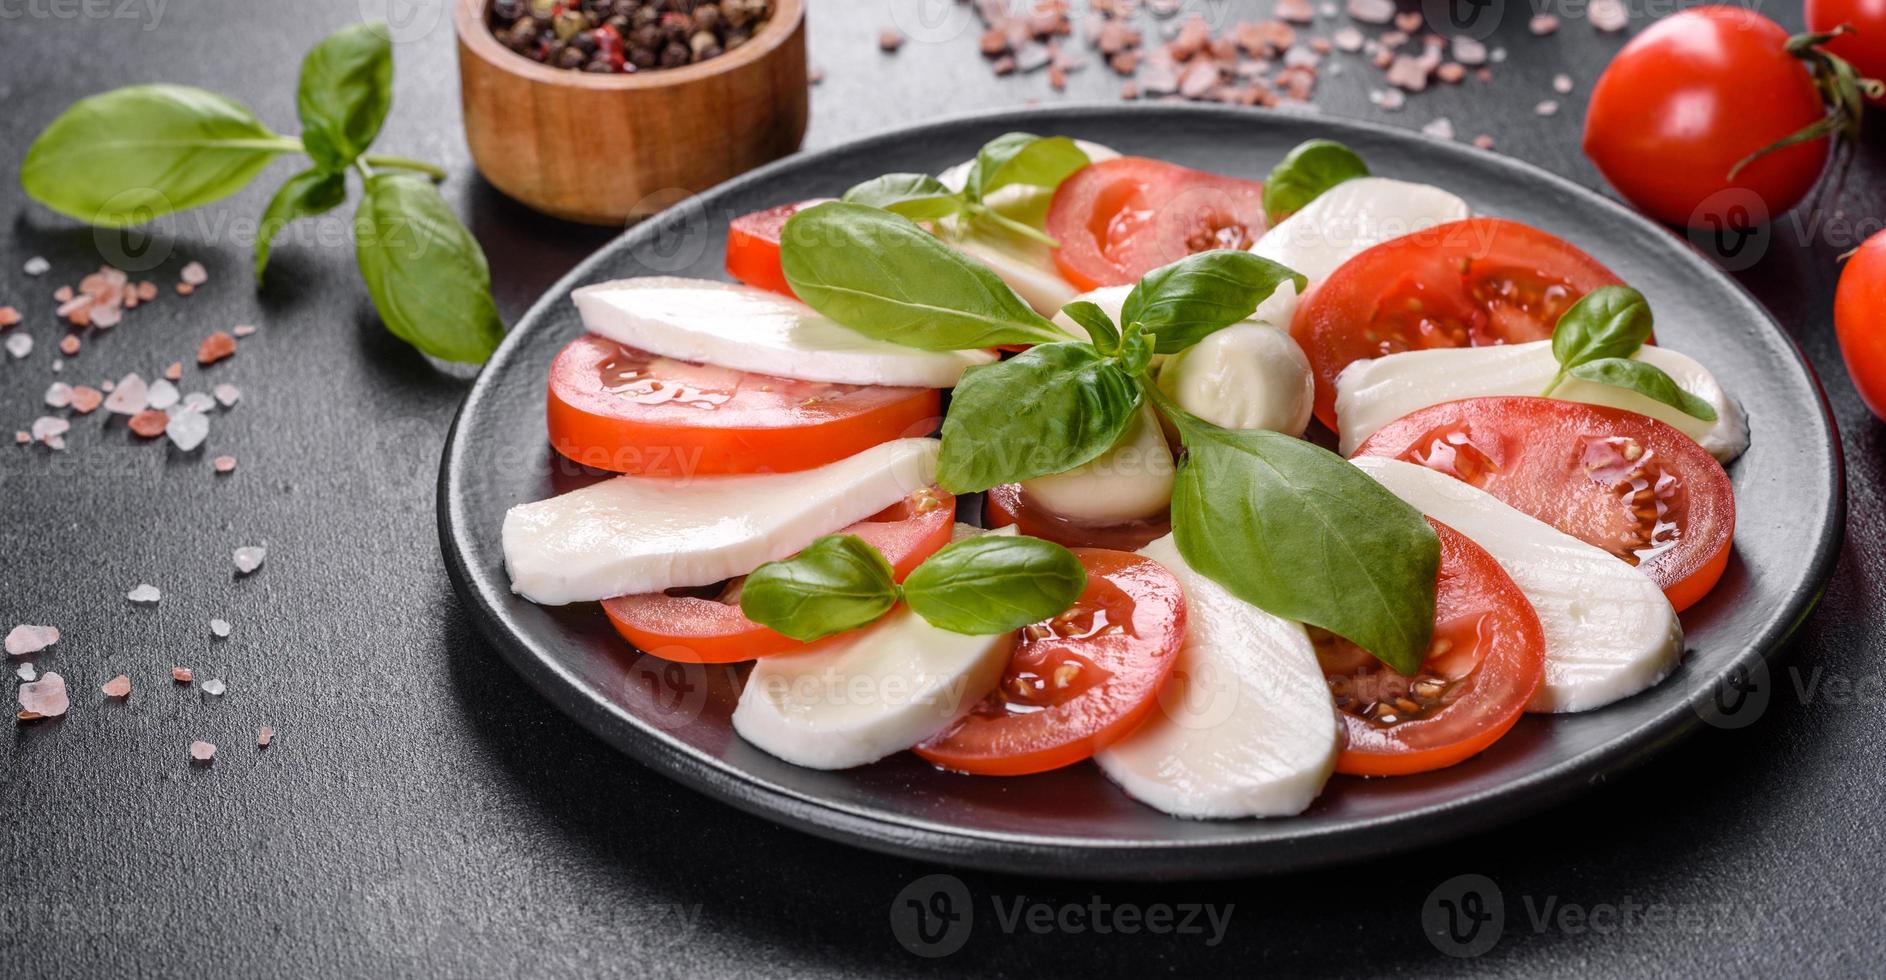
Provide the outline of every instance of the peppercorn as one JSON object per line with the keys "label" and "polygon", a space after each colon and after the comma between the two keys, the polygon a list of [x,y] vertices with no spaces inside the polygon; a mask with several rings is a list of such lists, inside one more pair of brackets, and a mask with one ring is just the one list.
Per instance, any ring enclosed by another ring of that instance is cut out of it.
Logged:
{"label": "peppercorn", "polygon": [[709,60],[744,44],[765,27],[772,12],[772,0],[491,0],[486,24],[500,43],[523,56],[542,63],[593,73],[625,72],[678,66]]}
{"label": "peppercorn", "polygon": [[572,46],[565,46],[556,56],[555,64],[559,67],[569,69],[581,68],[588,60],[582,51]]}
{"label": "peppercorn", "polygon": [[659,61],[660,67],[665,68],[679,67],[688,63],[690,58],[690,52],[688,48],[679,42],[671,42],[662,50]]}

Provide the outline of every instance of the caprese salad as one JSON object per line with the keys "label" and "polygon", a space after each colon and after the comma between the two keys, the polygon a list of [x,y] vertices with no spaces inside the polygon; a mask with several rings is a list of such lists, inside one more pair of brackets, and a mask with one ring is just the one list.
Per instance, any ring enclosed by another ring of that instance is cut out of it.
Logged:
{"label": "caprese salad", "polygon": [[509,511],[501,540],[514,591],[539,604],[595,603],[633,648],[671,661],[751,664],[731,724],[745,741],[790,763],[831,770],[909,751],[951,772],[1016,777],[1091,760],[1131,797],[1182,818],[1276,817],[1304,811],[1335,773],[1384,778],[1453,766],[1489,748],[1527,712],[1593,711],[1659,682],[1683,652],[1680,611],[1702,600],[1725,571],[1736,507],[1725,465],[1748,445],[1741,409],[1700,362],[1653,344],[1651,302],[1591,256],[1547,231],[1480,214],[1447,189],[1376,176],[1345,146],[1318,139],[1293,150],[1261,181],[1207,173],[1063,137],[1008,133],[942,174],[886,174],[829,199],[787,203],[731,222],[726,265],[736,283],[653,276],[585,285],[572,295],[587,329],[550,366],[546,419],[555,452],[614,477]]}

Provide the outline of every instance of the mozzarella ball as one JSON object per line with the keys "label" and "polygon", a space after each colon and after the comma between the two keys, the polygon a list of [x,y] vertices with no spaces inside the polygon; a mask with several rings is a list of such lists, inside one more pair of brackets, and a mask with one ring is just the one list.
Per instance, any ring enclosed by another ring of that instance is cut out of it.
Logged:
{"label": "mozzarella ball", "polygon": [[1175,468],[1174,460],[1152,405],[1145,403],[1115,446],[1095,459],[1071,471],[1024,481],[1021,490],[1031,503],[1068,519],[1098,524],[1117,524],[1159,515],[1170,503]]}
{"label": "mozzarella ball", "polygon": [[1300,437],[1309,423],[1313,406],[1314,384],[1309,361],[1285,330],[1266,324],[1245,322],[1217,331],[1194,346],[1167,359],[1156,377],[1159,387],[1181,407],[1200,418],[1228,429],[1265,429]]}

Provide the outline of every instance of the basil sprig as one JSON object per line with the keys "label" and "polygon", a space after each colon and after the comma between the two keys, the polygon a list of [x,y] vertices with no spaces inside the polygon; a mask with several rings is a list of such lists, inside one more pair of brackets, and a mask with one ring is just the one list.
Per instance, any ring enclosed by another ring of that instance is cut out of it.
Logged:
{"label": "basil sprig", "polygon": [[1633,391],[1704,421],[1716,421],[1717,413],[1706,401],[1681,388],[1665,371],[1633,357],[1652,334],[1653,318],[1648,302],[1640,292],[1627,286],[1603,286],[1588,293],[1563,314],[1555,326],[1551,347],[1560,367],[1541,395],[1549,396],[1569,377]]}
{"label": "basil sprig", "polygon": [[987,196],[1004,187],[1022,185],[1053,189],[1074,172],[1087,165],[1090,159],[1069,137],[1043,137],[1012,131],[984,145],[967,171],[963,188],[956,192],[927,174],[892,173],[855,185],[842,196],[843,201],[891,211],[917,221],[933,221],[960,214],[973,220],[993,223],[1015,233],[1054,247],[1057,243],[1039,229],[1001,214],[984,203]]}
{"label": "basil sprig", "polygon": [[1421,514],[1343,458],[1302,439],[1266,430],[1227,430],[1185,412],[1149,382],[1142,386],[1175,424],[1186,452],[1176,470],[1170,514],[1177,546],[1189,565],[1246,601],[1279,616],[1316,625],[1351,640],[1400,673],[1412,676],[1427,657],[1434,619],[1440,542]]}
{"label": "basil sprig", "polygon": [[1269,224],[1274,225],[1305,206],[1322,193],[1344,181],[1370,175],[1367,166],[1356,153],[1340,143],[1325,139],[1313,139],[1296,146],[1272,169],[1264,184],[1262,201]]}
{"label": "basil sprig", "polygon": [[428,354],[451,361],[482,362],[502,338],[503,326],[491,296],[483,252],[428,181],[381,171],[415,172],[437,181],[445,171],[421,161],[367,153],[388,114],[392,97],[392,51],[384,23],[344,27],[315,46],[302,63],[296,106],[303,130],[299,138],[275,133],[245,106],[217,93],[179,85],[132,85],[78,101],[49,125],[32,144],[21,167],[21,185],[31,198],[63,214],[100,227],[125,227],[220,200],[245,188],[278,157],[305,153],[313,165],[289,178],[265,206],[254,247],[257,280],[266,269],[274,239],[290,222],[327,213],[345,201],[348,172],[358,174],[365,192],[356,219],[356,250],[370,296],[391,331]]}
{"label": "basil sprig", "polygon": [[889,563],[874,547],[855,535],[822,536],[793,558],[763,564],[746,578],[741,595],[741,610],[748,618],[792,638],[807,642],[868,625],[882,616],[901,600],[932,625],[953,632],[974,635],[1000,634],[1047,619],[1069,608],[1086,586],[1085,570],[1076,557],[1060,545],[1028,536],[986,535],[955,542],[934,553],[898,586]]}
{"label": "basil sprig", "polygon": [[797,298],[837,322],[867,336],[928,350],[961,350],[1015,344],[1038,344],[1068,339],[1066,333],[1038,314],[990,269],[955,252],[902,215],[854,203],[830,202],[797,212],[788,221],[781,237],[781,265],[785,277]]}

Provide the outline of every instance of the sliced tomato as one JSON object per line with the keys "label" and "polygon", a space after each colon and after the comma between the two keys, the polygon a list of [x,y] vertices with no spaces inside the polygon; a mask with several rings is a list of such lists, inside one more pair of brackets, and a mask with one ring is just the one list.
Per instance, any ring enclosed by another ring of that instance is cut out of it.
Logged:
{"label": "sliced tomato", "polygon": [[793,214],[831,199],[822,198],[782,205],[741,216],[730,222],[727,238],[725,264],[730,275],[744,283],[790,296],[794,296],[781,269],[780,242],[786,222]]}
{"label": "sliced tomato", "polygon": [[[614,628],[638,649],[665,659],[702,663],[726,663],[806,649],[817,644],[795,640],[746,618],[738,605],[739,578],[710,598],[680,594],[655,593],[617,597],[601,603]],[[918,492],[865,520],[836,533],[856,535],[883,552],[899,582],[928,557],[949,542],[954,524],[954,496],[933,487]]]}
{"label": "sliced tomato", "polygon": [[547,413],[550,442],[557,452],[585,466],[620,473],[654,476],[685,476],[802,470],[824,465],[891,439],[929,434],[940,421],[940,394],[932,389],[818,383],[770,377],[658,357],[594,335],[583,335],[564,349],[551,366]]}
{"label": "sliced tomato", "polygon": [[1079,548],[1076,553],[1088,575],[1087,586],[1072,608],[1046,621],[1024,628],[998,688],[955,727],[913,749],[922,758],[949,770],[988,775],[1025,775],[1077,763],[1134,730],[1156,703],[1158,690],[1172,670],[1185,635],[1185,604],[1180,584],[1166,568],[1151,559],[1120,551]]}
{"label": "sliced tomato", "polygon": [[1134,552],[1170,532],[1169,515],[1112,525],[1096,525],[1070,519],[1032,503],[1018,483],[992,487],[985,494],[984,522],[987,527],[997,528],[1015,525],[1020,533],[1041,538],[1072,548],[1100,548]]}
{"label": "sliced tomato", "polygon": [[1451,766],[1489,747],[1515,724],[1543,679],[1545,640],[1534,608],[1496,560],[1465,536],[1430,518],[1442,546],[1436,594],[1436,621],[1429,655],[1415,676],[1402,676],[1345,638],[1311,627],[1312,640],[1348,737],[1337,762],[1337,772],[1367,776],[1403,775]]}
{"label": "sliced tomato", "polygon": [[1090,164],[1064,180],[1056,190],[1045,218],[1045,229],[1060,245],[1054,251],[1055,265],[1066,280],[1082,290],[1135,282],[1149,271],[1203,250],[1248,248],[1265,230],[1261,182],[1220,176],[1149,158],[1121,157]]}
{"label": "sliced tomato", "polygon": [[1718,581],[1727,565],[1735,524],[1735,503],[1731,481],[1719,463],[1688,436],[1663,422],[1625,410],[1543,398],[1513,396],[1467,399],[1424,408],[1383,427],[1360,446],[1355,455],[1398,457],[1453,476],[1486,491],[1516,509],[1635,565],[1656,581],[1679,612],[1700,600]]}
{"label": "sliced tomato", "polygon": [[1296,312],[1290,331],[1310,360],[1316,380],[1315,415],[1334,429],[1335,382],[1342,369],[1354,361],[1407,350],[1529,342],[1549,338],[1560,316],[1576,301],[1598,286],[1622,284],[1610,270],[1570,243],[1523,224],[1492,218],[1469,218],[1395,239],[1357,254],[1311,290]]}

